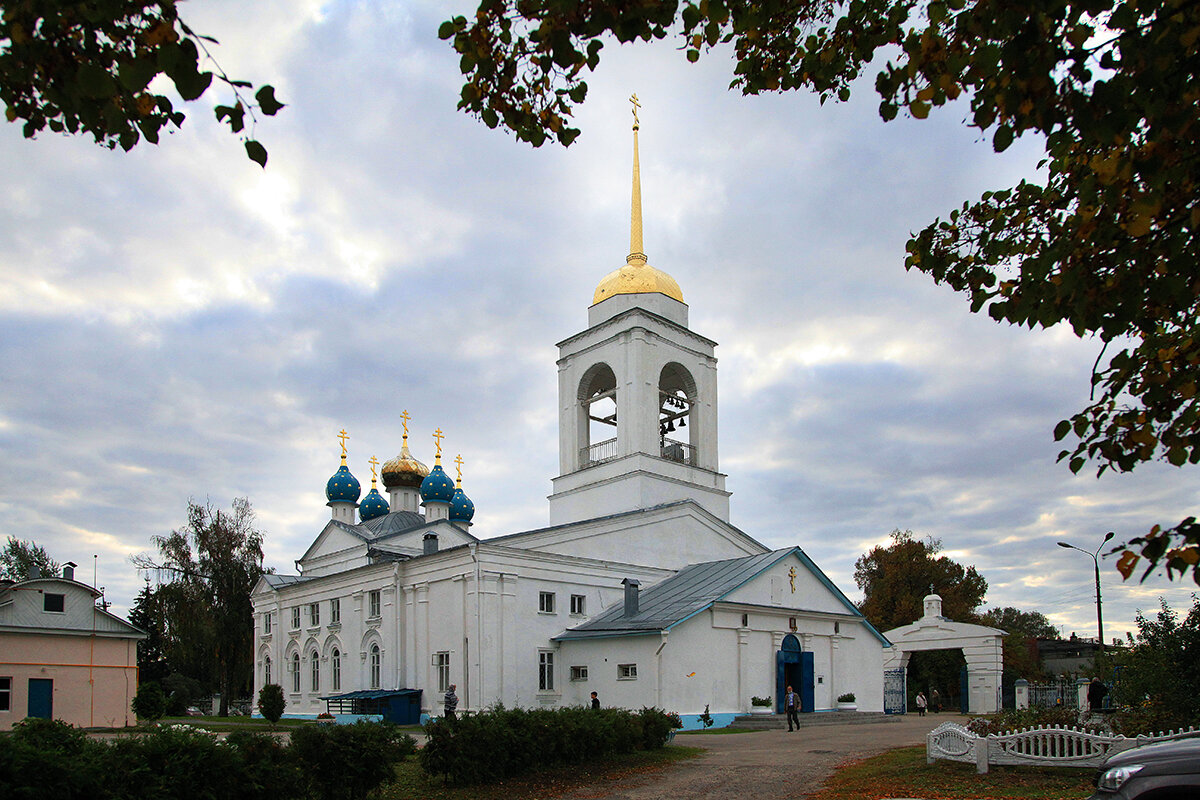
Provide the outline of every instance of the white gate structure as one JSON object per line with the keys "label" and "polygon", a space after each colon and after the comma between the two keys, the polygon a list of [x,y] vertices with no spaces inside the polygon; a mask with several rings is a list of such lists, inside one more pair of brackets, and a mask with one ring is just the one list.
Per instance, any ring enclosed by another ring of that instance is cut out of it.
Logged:
{"label": "white gate structure", "polygon": [[1097,767],[1113,754],[1153,743],[1200,736],[1200,729],[1190,729],[1131,738],[1115,735],[1098,735],[1075,729],[1056,726],[1030,728],[1009,733],[981,736],[956,723],[944,723],[927,734],[927,764],[939,759],[976,764],[978,773],[986,773],[991,765],[1027,765]]}
{"label": "white gate structure", "polygon": [[912,624],[887,631],[883,634],[894,646],[885,652],[884,671],[908,666],[911,653],[918,651],[961,649],[967,664],[967,709],[969,713],[995,713],[1000,710],[1003,639],[1005,632],[996,628],[952,621],[942,615],[942,598],[935,593],[924,597],[924,616]]}

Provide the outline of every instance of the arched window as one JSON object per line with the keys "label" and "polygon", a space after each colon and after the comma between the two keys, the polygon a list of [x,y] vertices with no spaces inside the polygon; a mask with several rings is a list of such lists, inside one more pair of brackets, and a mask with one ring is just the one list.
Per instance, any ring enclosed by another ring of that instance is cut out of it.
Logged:
{"label": "arched window", "polygon": [[[679,363],[669,363],[661,370],[659,382],[659,406],[657,414],[662,457],[693,466],[699,466],[697,450],[698,436],[696,421],[692,414],[692,407],[696,397],[696,384],[689,372]],[[684,431],[691,424],[691,432]]]}
{"label": "arched window", "polygon": [[578,391],[578,407],[580,416],[579,455],[579,467],[614,459],[618,455],[617,444],[618,421],[617,416],[617,386],[615,374],[607,364],[599,363],[587,370],[580,383]]}
{"label": "arched window", "polygon": [[301,690],[300,659],[299,653],[295,652],[291,658],[292,686],[292,692],[298,694]]}
{"label": "arched window", "polygon": [[340,691],[341,687],[341,681],[340,677],[341,669],[341,655],[339,649],[333,648],[331,655],[331,678],[333,691]]}
{"label": "arched window", "polygon": [[380,688],[381,682],[381,652],[378,644],[372,644],[370,651],[370,688],[375,689]]}
{"label": "arched window", "polygon": [[272,664],[270,656],[268,655],[264,657],[263,664],[263,685],[269,685],[272,681]]}
{"label": "arched window", "polygon": [[317,692],[320,690],[320,676],[319,655],[317,651],[313,650],[310,655],[311,685],[311,692]]}

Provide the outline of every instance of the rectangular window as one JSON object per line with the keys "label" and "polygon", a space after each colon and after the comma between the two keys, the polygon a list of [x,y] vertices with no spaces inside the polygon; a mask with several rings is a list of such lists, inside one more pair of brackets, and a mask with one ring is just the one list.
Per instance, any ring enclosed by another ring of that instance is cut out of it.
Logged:
{"label": "rectangular window", "polygon": [[44,611],[49,612],[65,612],[65,594],[44,593],[43,597],[44,607]]}
{"label": "rectangular window", "polygon": [[330,600],[330,624],[333,625],[340,624],[340,598],[334,598]]}
{"label": "rectangular window", "polygon": [[570,681],[588,681],[588,666],[570,666]]}
{"label": "rectangular window", "polygon": [[551,651],[539,651],[539,691],[543,691],[550,692],[555,690],[554,673],[554,653]]}
{"label": "rectangular window", "polygon": [[620,664],[618,667],[618,672],[617,676],[618,680],[637,680],[637,664]]}
{"label": "rectangular window", "polygon": [[298,630],[301,626],[301,611],[299,606],[291,608],[291,626],[292,630]]}
{"label": "rectangular window", "polygon": [[6,712],[11,710],[12,677],[0,677],[0,712]]}
{"label": "rectangular window", "polygon": [[437,690],[440,693],[444,693],[449,689],[450,681],[450,655],[449,651],[441,651],[434,654],[433,659],[433,664],[436,670]]}
{"label": "rectangular window", "polygon": [[270,634],[272,630],[272,612],[268,612],[264,614],[264,634]]}
{"label": "rectangular window", "polygon": [[369,611],[368,616],[371,618],[377,618],[381,616],[381,594],[380,590],[374,590],[369,592]]}
{"label": "rectangular window", "polygon": [[585,595],[573,594],[570,597],[570,613],[573,615],[583,615],[585,612]]}
{"label": "rectangular window", "polygon": [[319,602],[309,603],[308,610],[309,612],[310,626],[315,627],[320,625],[320,606]]}
{"label": "rectangular window", "polygon": [[539,592],[539,611],[542,613],[556,613],[556,595],[552,592]]}

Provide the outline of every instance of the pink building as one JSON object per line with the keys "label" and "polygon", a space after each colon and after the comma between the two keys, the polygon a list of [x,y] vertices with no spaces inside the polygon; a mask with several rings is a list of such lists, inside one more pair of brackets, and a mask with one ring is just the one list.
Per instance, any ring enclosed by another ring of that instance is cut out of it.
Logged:
{"label": "pink building", "polygon": [[136,644],[147,635],[124,620],[96,606],[99,591],[73,579],[73,565],[64,566],[63,577],[40,577],[14,583],[7,581],[0,582],[0,730],[10,730],[15,723],[29,716],[59,719],[80,727],[122,727],[137,722],[130,706],[138,686]]}

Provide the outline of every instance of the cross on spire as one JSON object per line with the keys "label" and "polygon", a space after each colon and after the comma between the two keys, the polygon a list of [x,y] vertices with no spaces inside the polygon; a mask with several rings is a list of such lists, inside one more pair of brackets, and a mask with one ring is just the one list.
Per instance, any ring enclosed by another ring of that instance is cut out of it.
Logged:
{"label": "cross on spire", "polygon": [[378,458],[373,454],[368,463],[371,463],[372,483],[375,484],[377,471],[376,469],[379,463]]}
{"label": "cross on spire", "polygon": [[347,456],[346,441],[349,437],[349,435],[344,428],[339,432],[337,437],[340,441],[342,450],[341,457],[344,465]]}
{"label": "cross on spire", "polygon": [[630,99],[634,116],[633,135],[634,141],[631,214],[630,253],[627,257],[627,263],[637,266],[646,265],[647,259],[643,251],[642,212],[640,180],[640,172],[638,148],[638,133],[640,126],[638,119],[638,110],[640,106],[637,96],[633,94]]}
{"label": "cross on spire", "polygon": [[633,130],[637,131],[640,125],[638,117],[638,110],[640,107],[640,103],[635,92],[630,99],[632,106],[632,112],[634,119]]}
{"label": "cross on spire", "polygon": [[433,435],[436,445],[436,463],[440,466],[441,452],[441,440],[446,437],[439,428],[435,430]]}
{"label": "cross on spire", "polygon": [[409,433],[408,426],[408,422],[412,419],[406,408],[399,417],[402,419],[403,431],[403,442],[406,446],[406,441]]}
{"label": "cross on spire", "polygon": [[462,466],[464,462],[460,453],[458,454],[454,460],[456,465],[458,488],[461,488],[462,478]]}

